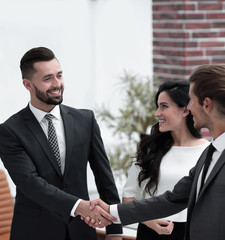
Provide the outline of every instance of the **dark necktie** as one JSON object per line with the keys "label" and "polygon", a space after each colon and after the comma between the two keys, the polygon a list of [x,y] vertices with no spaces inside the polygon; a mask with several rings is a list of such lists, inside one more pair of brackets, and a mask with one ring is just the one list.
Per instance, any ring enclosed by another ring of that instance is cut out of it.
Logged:
{"label": "dark necktie", "polygon": [[48,121],[48,140],[53,151],[55,156],[60,169],[61,169],[61,164],[60,153],[58,143],[57,137],[56,135],[56,131],[52,121],[53,115],[49,114],[46,114],[45,117]]}
{"label": "dark necktie", "polygon": [[215,147],[212,144],[212,142],[209,146],[208,151],[205,162],[204,167],[202,173],[202,177],[201,181],[200,190],[200,192],[204,184],[206,175],[210,164],[212,159],[213,152],[215,151]]}

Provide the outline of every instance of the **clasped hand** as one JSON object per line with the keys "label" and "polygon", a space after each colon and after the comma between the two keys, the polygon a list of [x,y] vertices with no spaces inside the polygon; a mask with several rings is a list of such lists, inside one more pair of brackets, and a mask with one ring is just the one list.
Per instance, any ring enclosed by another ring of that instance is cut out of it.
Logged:
{"label": "clasped hand", "polygon": [[85,221],[85,223],[94,228],[102,228],[108,225],[112,224],[112,222],[116,221],[116,218],[115,218],[109,214],[109,205],[104,202],[100,199],[95,199],[97,200],[87,201],[83,200],[79,203],[75,213],[81,216],[81,219]]}

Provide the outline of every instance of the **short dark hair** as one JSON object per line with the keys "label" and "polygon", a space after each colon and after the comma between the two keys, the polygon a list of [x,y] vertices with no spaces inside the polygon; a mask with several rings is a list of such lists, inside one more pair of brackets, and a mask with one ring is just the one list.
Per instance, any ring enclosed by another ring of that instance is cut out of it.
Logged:
{"label": "short dark hair", "polygon": [[44,47],[36,47],[38,48],[33,48],[26,52],[22,58],[21,59],[20,63],[20,67],[22,75],[22,79],[27,78],[27,79],[31,79],[33,75],[36,71],[34,67],[34,63],[42,61],[49,61],[54,59],[55,57],[54,53],[49,49]]}
{"label": "short dark hair", "polygon": [[193,92],[197,97],[200,105],[202,105],[205,98],[208,97],[212,99],[212,100],[216,102],[218,111],[224,115],[225,115],[225,105],[224,107],[225,99],[225,64],[214,64],[212,65],[203,65],[196,68],[192,73],[189,78],[190,83],[193,83]]}

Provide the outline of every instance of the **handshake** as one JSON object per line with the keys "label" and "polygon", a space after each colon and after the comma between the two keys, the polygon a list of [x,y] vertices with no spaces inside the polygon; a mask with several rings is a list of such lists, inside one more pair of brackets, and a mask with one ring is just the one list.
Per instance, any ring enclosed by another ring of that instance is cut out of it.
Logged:
{"label": "handshake", "polygon": [[95,199],[97,200],[89,201],[81,200],[81,201],[78,205],[76,210],[75,213],[76,214],[80,215],[82,220],[84,220],[86,224],[87,224],[91,227],[96,228],[102,228],[108,225],[113,224],[111,223],[117,221],[117,219],[111,215],[110,214],[110,206],[100,199]]}

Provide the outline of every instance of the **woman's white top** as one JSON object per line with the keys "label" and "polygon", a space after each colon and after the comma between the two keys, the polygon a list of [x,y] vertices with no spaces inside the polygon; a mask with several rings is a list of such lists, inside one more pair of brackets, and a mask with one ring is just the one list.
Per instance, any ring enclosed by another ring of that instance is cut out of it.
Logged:
{"label": "woman's white top", "polygon": [[[163,193],[168,190],[173,190],[174,185],[183,177],[189,174],[190,169],[195,166],[196,163],[204,149],[209,145],[209,141],[205,143],[200,145],[188,147],[176,146],[172,146],[170,150],[165,154],[161,162],[160,169],[159,182],[157,192],[153,195],[155,196],[159,195]],[[140,189],[137,178],[140,170],[139,166],[135,165],[135,161],[134,161],[128,172],[128,178],[123,190],[123,197],[133,197],[138,200],[152,197],[143,190],[148,180],[143,181]],[[179,222],[186,222],[187,209],[171,216],[166,217],[165,219],[170,221]]]}

